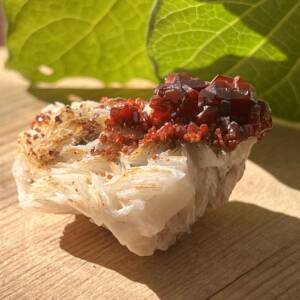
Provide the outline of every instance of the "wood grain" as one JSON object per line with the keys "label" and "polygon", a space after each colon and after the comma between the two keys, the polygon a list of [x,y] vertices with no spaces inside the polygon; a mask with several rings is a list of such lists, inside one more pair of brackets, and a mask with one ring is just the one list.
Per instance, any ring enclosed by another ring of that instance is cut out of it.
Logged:
{"label": "wood grain", "polygon": [[[166,300],[183,299],[299,299],[300,291],[300,145],[300,134],[299,130],[276,125],[272,133],[262,142],[256,146],[247,165],[245,175],[232,194],[231,201],[222,208],[209,212],[194,226],[191,234],[185,236],[173,247],[166,252],[158,252],[152,257],[140,257],[136,256],[120,245],[108,231],[93,224],[86,218],[81,216],[40,214],[22,210],[18,207],[16,189],[10,170],[14,155],[17,133],[28,126],[32,117],[44,104],[27,92],[28,84],[18,75],[0,66],[0,280],[0,299],[162,299]],[[0,61],[2,65],[5,58],[5,51],[0,49]]]}

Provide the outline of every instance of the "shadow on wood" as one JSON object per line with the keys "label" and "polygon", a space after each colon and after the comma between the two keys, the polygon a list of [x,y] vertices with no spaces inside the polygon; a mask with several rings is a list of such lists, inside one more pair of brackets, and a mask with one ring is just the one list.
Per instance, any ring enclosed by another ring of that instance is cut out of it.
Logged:
{"label": "shadow on wood", "polygon": [[95,88],[58,88],[39,88],[35,86],[31,86],[28,88],[28,92],[37,98],[44,101],[52,103],[52,102],[57,101],[68,103],[74,100],[78,101],[83,100],[89,100],[100,101],[102,97],[108,97],[115,98],[113,97],[134,98],[142,98],[146,100],[150,98],[152,94],[153,89],[146,89],[138,88],[140,89],[117,88],[103,88],[99,89]]}
{"label": "shadow on wood", "polygon": [[185,236],[166,252],[158,251],[151,257],[139,257],[131,253],[124,247],[120,245],[110,232],[91,223],[87,218],[80,216],[76,217],[75,221],[66,227],[60,243],[61,247],[72,255],[115,271],[132,280],[146,285],[162,299],[243,299],[247,295],[249,299],[272,299],[276,296],[286,296],[300,286],[299,270],[300,264],[300,220],[280,213],[272,212],[254,205],[234,201],[228,203],[221,208],[207,213],[192,229],[192,233]]}
{"label": "shadow on wood", "polygon": [[296,189],[300,190],[300,157],[299,153],[300,147],[300,130],[286,127],[275,123],[273,130],[265,136],[265,137],[258,145],[254,146],[249,158],[270,173],[286,185]]}

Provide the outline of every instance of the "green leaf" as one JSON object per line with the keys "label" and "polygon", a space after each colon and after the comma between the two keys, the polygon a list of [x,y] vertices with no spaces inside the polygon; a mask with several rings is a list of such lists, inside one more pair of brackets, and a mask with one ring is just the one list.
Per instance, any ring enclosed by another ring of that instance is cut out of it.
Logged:
{"label": "green leaf", "polygon": [[[210,79],[216,74],[240,75],[255,85],[259,96],[268,100],[275,115],[284,118],[295,121],[300,121],[300,1],[295,0],[137,0],[133,2],[129,0],[49,0],[45,1],[35,0],[3,0],[8,21],[8,44],[10,55],[8,66],[17,70],[33,82],[42,81],[55,81],[63,77],[76,76],[87,76],[94,77],[108,83],[117,81],[126,82],[133,78],[142,78],[155,81],[152,62],[159,79],[171,71],[186,70],[198,75],[204,79]],[[156,5],[152,10],[154,1]]]}
{"label": "green leaf", "polygon": [[146,38],[149,16],[152,4],[152,0],[103,0],[99,1],[93,0],[49,0],[45,1],[35,0],[4,0],[4,5],[9,27],[8,44],[10,55],[8,66],[18,70],[26,77],[32,81],[55,81],[66,76],[88,76],[97,78],[107,83],[112,82],[126,82],[133,78],[140,78],[155,80],[152,66],[146,51]]}
{"label": "green leaf", "polygon": [[294,0],[222,0],[218,1],[210,0],[165,0],[158,1],[152,21],[152,30],[148,42],[149,54],[156,65],[157,74],[161,77],[174,70],[187,70],[205,79],[209,79],[218,73],[233,75],[237,74],[252,82],[256,87],[259,95],[270,102],[274,115],[296,121],[300,121],[300,37],[300,1]]}

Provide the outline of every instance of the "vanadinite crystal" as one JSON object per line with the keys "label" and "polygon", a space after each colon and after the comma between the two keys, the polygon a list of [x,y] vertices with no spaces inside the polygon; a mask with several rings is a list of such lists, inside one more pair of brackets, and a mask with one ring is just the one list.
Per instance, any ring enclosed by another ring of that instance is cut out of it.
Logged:
{"label": "vanadinite crystal", "polygon": [[[140,99],[134,100],[130,99],[117,102],[111,109],[106,129],[101,136],[102,143],[109,145],[106,149],[109,153],[118,151],[129,152],[135,149],[139,143],[168,142],[173,145],[177,142],[189,142],[194,143],[202,141],[211,146],[214,151],[222,150],[229,151],[234,150],[239,143],[252,135],[259,139],[272,128],[271,112],[268,104],[258,99],[254,87],[238,76],[233,78],[220,75],[216,76],[210,83],[190,76],[185,73],[169,74],[163,83],[156,88],[149,104],[150,110],[145,109],[147,103]],[[129,129],[130,133],[123,134],[125,128]]]}

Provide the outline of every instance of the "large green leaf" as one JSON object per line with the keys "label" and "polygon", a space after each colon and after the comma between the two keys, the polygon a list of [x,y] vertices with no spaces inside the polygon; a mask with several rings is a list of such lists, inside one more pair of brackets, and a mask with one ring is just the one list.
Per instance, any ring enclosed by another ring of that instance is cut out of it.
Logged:
{"label": "large green leaf", "polygon": [[89,76],[97,78],[105,82],[125,82],[133,78],[142,78],[155,80],[151,63],[146,53],[145,37],[147,33],[148,21],[152,4],[152,0],[137,0],[133,1],[127,0],[49,0],[45,1],[37,0],[4,0],[4,4],[9,26],[8,43],[10,54],[8,66],[17,69],[26,77],[32,81],[54,81],[67,76]]}
{"label": "large green leaf", "polygon": [[206,79],[213,77],[217,73],[234,75],[239,74],[256,85],[259,95],[269,101],[276,116],[300,121],[300,0],[222,0],[218,1],[208,0],[164,0],[158,1],[152,21],[152,31],[148,41],[149,53],[156,65],[156,69],[160,78],[172,70],[188,70]]}
{"label": "large green leaf", "polygon": [[[9,24],[8,45],[10,52],[9,66],[20,71],[23,75],[32,81],[55,81],[66,76],[91,76],[108,83],[116,81],[125,82],[133,78],[155,79],[151,62],[153,62],[157,75],[161,78],[169,72],[177,70],[187,70],[205,79],[211,78],[217,73],[241,75],[256,86],[259,95],[269,101],[275,115],[291,120],[300,121],[300,0],[137,0],[133,2],[129,0],[49,0],[45,1],[35,0],[4,0],[5,8]],[[152,11],[153,1],[156,5]]]}

